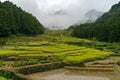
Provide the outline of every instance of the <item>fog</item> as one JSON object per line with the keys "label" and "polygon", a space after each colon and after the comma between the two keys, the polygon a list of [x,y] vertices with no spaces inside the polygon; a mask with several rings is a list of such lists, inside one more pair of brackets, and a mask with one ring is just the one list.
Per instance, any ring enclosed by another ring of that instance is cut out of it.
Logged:
{"label": "fog", "polygon": [[[33,14],[33,15],[37,17],[37,18],[40,22],[40,23],[46,27],[50,28],[54,28],[59,29],[67,28],[71,25],[78,23],[81,23],[85,21],[86,20],[85,13],[90,10],[93,9],[95,9],[99,11],[106,12],[110,9],[112,5],[117,3],[120,1],[118,0],[10,0],[8,1],[12,1],[12,2],[26,11]],[[2,0],[0,1],[4,1],[6,0]]]}

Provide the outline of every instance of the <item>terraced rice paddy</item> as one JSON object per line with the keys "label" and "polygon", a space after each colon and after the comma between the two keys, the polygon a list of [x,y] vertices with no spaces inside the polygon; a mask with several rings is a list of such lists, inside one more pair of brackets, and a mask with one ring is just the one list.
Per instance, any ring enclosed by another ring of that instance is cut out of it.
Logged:
{"label": "terraced rice paddy", "polygon": [[[113,52],[111,52],[103,51],[92,48],[88,48],[83,46],[79,46],[68,44],[66,43],[71,42],[71,43],[76,42],[81,42],[87,44],[93,43],[89,40],[81,39],[65,36],[56,36],[54,37],[46,35],[40,35],[42,36],[30,37],[19,37],[11,40],[6,43],[8,44],[1,49],[0,50],[0,55],[3,56],[8,56],[9,54],[9,58],[14,57],[21,58],[25,57],[32,58],[43,57],[47,58],[46,60],[42,60],[42,61],[51,62],[50,60],[58,61],[73,62],[77,62],[75,63],[79,62],[79,63],[81,62],[94,60],[99,59],[103,59],[113,54]],[[40,60],[39,62],[41,62]]]}
{"label": "terraced rice paddy", "polygon": [[[24,70],[25,66],[30,68],[31,72],[35,69],[33,66],[38,66],[44,69],[45,66],[46,68],[47,69],[43,71],[47,71],[56,68],[52,67],[54,64],[59,62],[63,64],[62,66],[66,65],[75,66],[84,66],[84,63],[92,61],[101,60],[108,58],[112,55],[115,55],[116,48],[110,46],[109,43],[99,42],[85,39],[81,39],[68,36],[54,35],[54,33],[52,34],[49,33],[49,34],[40,35],[32,37],[16,37],[8,40],[5,46],[1,47],[0,50],[0,67],[2,68],[6,68],[11,70],[22,69]],[[46,76],[45,78],[44,76],[42,77],[41,75],[41,79],[49,80],[53,80],[53,78],[55,78],[54,80],[58,80],[59,77],[61,77],[61,79],[59,80],[65,80],[63,79],[62,78],[63,75],[65,79],[66,80],[68,79],[69,80],[79,80],[80,77],[82,80],[90,78],[88,79],[91,80],[109,80],[109,79],[103,76],[100,77],[96,76],[93,75],[92,77],[88,75],[85,76],[81,74],[78,77],[76,73],[74,74],[76,75],[72,75],[65,71],[61,73],[58,73],[58,75],[50,75],[51,77]],[[2,77],[0,77],[1,78],[0,80],[5,79]],[[49,67],[44,65],[47,65],[50,64]],[[36,75],[36,79],[38,77],[39,79],[38,75]],[[118,50],[119,52],[119,48],[118,46]],[[120,53],[118,52],[117,52],[118,54]],[[39,66],[40,65],[42,66]],[[37,69],[36,70],[37,72]],[[75,79],[72,79],[73,78]]]}

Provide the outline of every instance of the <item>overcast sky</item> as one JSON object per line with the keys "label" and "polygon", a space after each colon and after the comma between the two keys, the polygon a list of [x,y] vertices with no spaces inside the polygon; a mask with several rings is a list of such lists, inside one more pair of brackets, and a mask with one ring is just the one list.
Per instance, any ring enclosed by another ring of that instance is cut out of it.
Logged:
{"label": "overcast sky", "polygon": [[[110,9],[112,5],[118,3],[120,0],[9,0],[11,1],[18,6],[22,7],[22,9],[26,10],[26,11],[31,13],[35,16],[36,16],[39,21],[46,27],[50,27],[48,28],[54,27],[61,28],[65,28],[69,27],[69,26],[80,22],[84,20],[85,19],[84,14],[88,11],[92,9],[95,9],[99,11],[106,12]],[[0,0],[1,1],[6,1],[4,0]]]}

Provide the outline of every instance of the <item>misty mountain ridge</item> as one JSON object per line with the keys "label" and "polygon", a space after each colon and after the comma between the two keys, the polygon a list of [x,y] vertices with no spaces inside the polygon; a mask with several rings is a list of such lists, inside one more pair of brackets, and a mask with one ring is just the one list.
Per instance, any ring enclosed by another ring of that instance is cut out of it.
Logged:
{"label": "misty mountain ridge", "polygon": [[91,9],[93,10],[89,10],[85,15],[87,19],[88,24],[90,22],[94,22],[100,17],[104,14],[103,12],[95,10],[96,9]]}
{"label": "misty mountain ridge", "polygon": [[[93,10],[90,10],[82,15],[80,14],[82,17],[79,17],[77,21],[68,26],[68,27],[72,25],[76,25],[86,23],[90,23],[94,22],[100,17],[103,15],[103,12],[95,10],[96,9],[91,9]],[[53,12],[50,14],[48,15],[57,16],[59,17],[60,16],[68,16],[72,18],[74,16],[71,14],[66,12],[66,10],[60,10],[62,9],[58,10],[57,10]],[[51,27],[49,25],[49,29],[55,30],[62,29],[65,29],[63,28],[62,27],[61,25],[61,27],[56,25],[53,24]],[[59,22],[59,21],[58,20],[58,22]]]}
{"label": "misty mountain ridge", "polygon": [[92,9],[88,11],[84,14],[84,19],[79,20],[79,21],[69,27],[73,26],[73,27],[77,25],[88,23],[93,23],[104,14],[104,12],[98,11],[94,9]]}
{"label": "misty mountain ridge", "polygon": [[66,11],[59,9],[61,10],[57,10],[53,12],[50,14],[48,15],[69,15],[69,14],[65,12]]}

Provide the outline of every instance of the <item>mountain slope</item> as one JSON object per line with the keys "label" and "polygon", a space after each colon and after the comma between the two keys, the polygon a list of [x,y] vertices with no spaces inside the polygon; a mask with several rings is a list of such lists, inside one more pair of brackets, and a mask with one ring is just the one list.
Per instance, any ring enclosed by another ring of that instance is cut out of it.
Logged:
{"label": "mountain slope", "polygon": [[94,9],[90,10],[84,15],[88,18],[88,20],[89,22],[93,22],[97,20],[95,19],[97,19],[103,15],[103,12],[98,11]]}
{"label": "mountain slope", "polygon": [[109,12],[105,13],[104,15],[97,19],[95,23],[90,23],[79,25],[78,25],[74,28],[72,33],[73,33],[72,35],[76,37],[88,38],[90,39],[95,38],[101,41],[109,41],[111,42],[116,41],[120,41],[120,3],[113,5]]}
{"label": "mountain slope", "polygon": [[31,35],[40,34],[44,32],[44,28],[43,27],[35,17],[28,13],[24,11],[23,10],[12,3],[8,1],[6,1],[2,3],[0,1],[0,37],[4,37],[9,36],[13,34],[18,34],[16,33]]}

